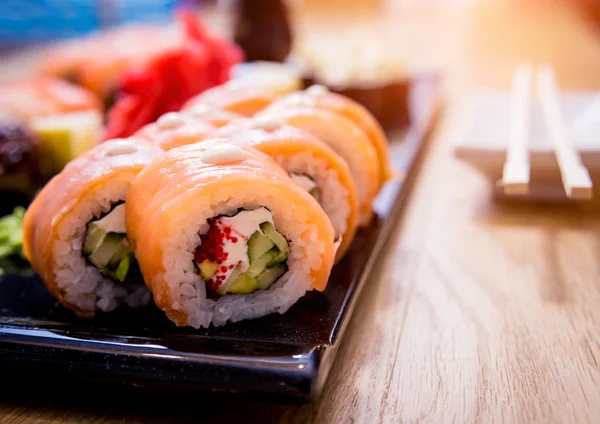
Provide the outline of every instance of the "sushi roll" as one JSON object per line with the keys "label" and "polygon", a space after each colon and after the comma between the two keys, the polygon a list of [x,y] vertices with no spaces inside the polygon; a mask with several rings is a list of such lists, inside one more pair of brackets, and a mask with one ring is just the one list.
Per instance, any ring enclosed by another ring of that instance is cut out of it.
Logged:
{"label": "sushi roll", "polygon": [[0,122],[18,120],[37,141],[37,160],[35,172],[46,180],[58,173],[67,162],[98,143],[103,122],[99,100],[93,93],[62,80],[49,77],[34,77],[3,83],[0,87]]}
{"label": "sushi roll", "polygon": [[306,105],[331,111],[339,114],[350,120],[360,127],[366,134],[376,150],[381,170],[382,184],[386,182],[394,176],[391,166],[389,154],[388,142],[382,127],[363,105],[345,96],[333,92],[323,85],[314,85],[305,90],[292,93],[279,99],[277,103],[278,107],[286,107],[286,105]]}
{"label": "sushi roll", "polygon": [[89,111],[100,113],[100,101],[94,94],[82,88],[62,80],[49,77],[36,77],[6,82],[0,86],[0,113],[18,118],[27,122],[32,118],[67,113]]}
{"label": "sushi roll", "polygon": [[321,291],[325,289],[335,257],[334,230],[328,217],[313,197],[294,183],[282,168],[266,155],[252,148],[229,143],[227,139],[215,139],[173,149],[151,163],[136,178],[127,196],[126,227],[145,281],[153,294],[155,302],[177,326],[208,327],[287,311],[306,291],[314,289]]}
{"label": "sushi roll", "polygon": [[23,242],[24,255],[44,281],[49,290],[62,304],[82,317],[93,317],[98,309],[107,313],[123,303],[133,307],[140,306],[148,303],[151,297],[142,281],[125,229],[125,198],[134,178],[151,160],[163,154],[162,150],[143,140],[111,140],[97,146],[72,161],[42,189],[30,205],[24,217]]}
{"label": "sushi roll", "polygon": [[196,96],[188,100],[182,107],[182,112],[193,108],[200,104],[234,113],[248,117],[252,116],[269,105],[278,98],[278,94],[273,91],[250,84],[246,84],[242,81],[232,80],[226,83],[207,90]]}
{"label": "sushi roll", "polygon": [[359,226],[365,226],[370,222],[372,215],[372,204],[381,186],[382,172],[376,150],[362,129],[352,121],[337,113],[324,109],[305,104],[293,105],[281,105],[274,103],[258,114],[255,118],[276,121],[303,130],[315,136],[328,145],[347,162],[357,187],[360,207]]}
{"label": "sushi roll", "polygon": [[173,148],[193,143],[210,135],[216,128],[205,120],[189,114],[183,114],[176,112],[170,112],[163,115],[155,122],[144,126],[134,134],[134,137],[144,139],[149,141],[166,151]]}
{"label": "sushi roll", "polygon": [[215,132],[214,137],[224,137],[240,145],[250,146],[272,157],[290,176],[294,182],[307,191],[317,200],[329,217],[340,243],[336,256],[336,262],[341,259],[352,241],[357,228],[359,209],[357,190],[347,163],[327,145],[309,133],[298,129],[280,124],[276,121],[255,118],[237,121]]}
{"label": "sushi roll", "polygon": [[89,89],[105,100],[113,96],[118,86],[121,77],[127,70],[148,62],[162,52],[172,49],[181,44],[182,35],[177,29],[138,25],[128,25],[109,31],[90,35],[62,42],[43,52],[38,65],[38,70],[40,74],[64,79],[70,82]]}
{"label": "sushi roll", "polygon": [[41,177],[38,171],[39,151],[39,140],[31,130],[20,120],[13,117],[0,116],[0,196],[4,197],[7,194],[17,194],[26,199],[32,197],[41,181]]}

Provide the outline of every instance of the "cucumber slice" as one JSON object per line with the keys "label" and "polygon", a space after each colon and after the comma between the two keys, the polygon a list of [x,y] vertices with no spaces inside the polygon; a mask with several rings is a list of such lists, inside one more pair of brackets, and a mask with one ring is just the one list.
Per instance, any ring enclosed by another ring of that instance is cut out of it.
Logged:
{"label": "cucumber slice", "polygon": [[254,263],[258,258],[273,248],[275,244],[271,239],[266,236],[260,231],[257,231],[253,233],[248,242],[248,256],[250,264]]}
{"label": "cucumber slice", "polygon": [[236,278],[234,282],[229,285],[225,293],[238,294],[248,294],[253,292],[258,289],[257,281],[246,273],[243,273]]}
{"label": "cucumber slice", "polygon": [[309,194],[319,203],[321,203],[321,197],[319,188],[316,187],[309,191]]}
{"label": "cucumber slice", "polygon": [[274,247],[273,249],[267,252],[257,259],[255,261],[246,271],[245,273],[254,278],[260,274],[267,266],[271,262],[280,254]]}
{"label": "cucumber slice", "polygon": [[127,255],[121,259],[114,274],[115,278],[120,282],[124,282],[127,276],[130,267],[131,261],[131,255]]}
{"label": "cucumber slice", "polygon": [[259,225],[264,234],[274,242],[277,247],[281,252],[285,252],[286,256],[289,252],[289,246],[287,240],[275,229],[274,225],[270,222],[265,222]]}
{"label": "cucumber slice", "polygon": [[213,277],[217,270],[219,266],[218,264],[206,260],[199,264],[198,266],[200,271],[200,275],[203,280],[209,280]]}
{"label": "cucumber slice", "polygon": [[266,269],[257,276],[256,280],[259,289],[266,289],[281,277],[287,270],[287,266],[284,264],[278,264],[274,266]]}
{"label": "cucumber slice", "polygon": [[116,269],[120,265],[121,261],[131,253],[131,248],[126,237],[123,236],[121,243],[118,249],[113,256],[109,262],[107,268],[110,269]]}
{"label": "cucumber slice", "polygon": [[103,241],[107,233],[104,229],[100,228],[97,224],[91,222],[88,226],[87,233],[84,241],[83,252],[83,256],[88,256],[92,254],[100,245]]}
{"label": "cucumber slice", "polygon": [[220,286],[217,292],[221,296],[226,294],[228,291],[228,289],[234,281],[236,281],[239,276],[242,274],[241,267],[239,264],[233,269],[226,282]]}
{"label": "cucumber slice", "polygon": [[288,252],[280,251],[279,251],[277,255],[271,261],[266,264],[267,268],[268,268],[281,263],[285,261],[286,260],[288,256]]}
{"label": "cucumber slice", "polygon": [[114,233],[108,233],[105,237],[101,244],[97,247],[89,257],[89,260],[100,269],[103,269],[107,267],[110,261],[118,250],[120,249],[123,239],[126,235]]}

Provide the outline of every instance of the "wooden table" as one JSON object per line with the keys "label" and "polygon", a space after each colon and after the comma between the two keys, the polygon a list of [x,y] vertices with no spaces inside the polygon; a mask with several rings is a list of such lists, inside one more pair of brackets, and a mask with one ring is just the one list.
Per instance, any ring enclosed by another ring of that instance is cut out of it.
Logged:
{"label": "wooden table", "polygon": [[405,52],[414,69],[434,65],[446,71],[446,112],[403,217],[397,224],[372,279],[363,292],[323,394],[313,406],[289,406],[215,399],[187,401],[165,400],[163,404],[141,400],[124,400],[104,406],[84,401],[50,403],[40,399],[13,399],[0,405],[1,423],[36,422],[42,423],[75,422],[308,422],[361,423],[384,422],[474,422],[549,423],[600,422],[600,223],[598,203],[574,206],[500,204],[492,199],[489,184],[481,175],[453,158],[448,140],[465,95],[475,82],[508,87],[512,66],[522,57],[549,61],[556,66],[560,83],[564,88],[600,88],[600,32],[596,34],[573,12],[534,2],[528,6],[478,6],[473,9],[435,6],[405,7],[392,13],[374,13],[363,19],[377,19],[382,29],[396,35],[398,48]]}

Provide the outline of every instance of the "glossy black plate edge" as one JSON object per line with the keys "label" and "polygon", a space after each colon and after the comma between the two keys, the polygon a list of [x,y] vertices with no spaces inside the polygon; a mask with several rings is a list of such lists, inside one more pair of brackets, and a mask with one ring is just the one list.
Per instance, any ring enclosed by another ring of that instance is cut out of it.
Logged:
{"label": "glossy black plate edge", "polygon": [[393,227],[397,224],[401,214],[402,207],[406,204],[419,171],[430,144],[431,134],[435,127],[442,111],[443,101],[440,84],[440,77],[436,74],[430,74],[420,77],[417,85],[422,84],[426,90],[431,90],[431,95],[423,96],[429,104],[422,106],[426,111],[420,122],[412,123],[405,137],[406,148],[402,157],[406,165],[401,167],[404,171],[402,182],[393,187],[395,200],[380,231],[382,235],[378,237],[355,290],[350,292],[346,299],[333,331],[330,343],[322,346],[315,354],[320,365],[318,374],[313,384],[310,397],[311,401],[318,398],[326,382],[332,367],[336,355],[359,297],[366,282],[371,275],[372,269],[380,259],[380,252],[389,240]]}
{"label": "glossy black plate edge", "polygon": [[[62,344],[40,342],[39,337],[28,338],[20,334],[9,338],[4,335],[0,344],[2,362],[1,366],[4,383],[21,379],[36,381],[29,377],[39,372],[47,382],[66,380],[77,385],[84,383],[104,383],[112,385],[119,382],[124,386],[182,391],[219,392],[234,394],[239,393],[246,394],[250,386],[253,392],[290,400],[305,401],[309,400],[310,385],[316,372],[315,355],[311,349],[307,353],[286,358],[253,358],[247,362],[240,358],[221,356],[182,354],[178,351],[166,350],[159,355],[147,348],[120,347],[118,353],[110,353],[106,347],[101,345],[96,348],[67,341]],[[227,381],[221,388],[215,385],[215,381]],[[107,364],[112,370],[107,374]],[[174,377],[184,375],[185,379]]]}

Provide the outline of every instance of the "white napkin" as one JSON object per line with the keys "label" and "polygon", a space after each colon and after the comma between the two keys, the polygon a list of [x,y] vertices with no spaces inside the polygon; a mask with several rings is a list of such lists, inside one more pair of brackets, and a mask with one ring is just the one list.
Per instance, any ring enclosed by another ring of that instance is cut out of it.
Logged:
{"label": "white napkin", "polygon": [[[466,125],[455,141],[456,150],[467,149],[497,150],[505,151],[507,146],[509,122],[509,94],[503,91],[481,90],[472,96],[467,106],[466,115]],[[600,93],[594,92],[583,92],[581,93],[569,93],[561,95],[561,102],[562,108],[572,141],[582,155],[587,151],[600,151]],[[534,96],[532,103],[529,146],[532,152],[543,151],[552,151],[552,144],[543,120],[543,115]]]}
{"label": "white napkin", "polygon": [[[474,93],[467,102],[463,117],[452,142],[455,155],[483,172],[495,182],[501,177],[508,143],[509,125],[509,110],[510,94],[505,91],[482,89]],[[571,141],[580,153],[583,162],[592,176],[596,174],[596,180],[600,175],[600,92],[572,92],[561,94],[561,106]],[[530,114],[528,146],[530,153],[532,188],[544,186],[542,190],[532,193],[532,197],[555,197],[564,193],[560,177],[560,172],[554,155],[553,146],[537,98],[533,94]]]}

